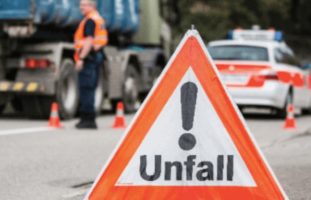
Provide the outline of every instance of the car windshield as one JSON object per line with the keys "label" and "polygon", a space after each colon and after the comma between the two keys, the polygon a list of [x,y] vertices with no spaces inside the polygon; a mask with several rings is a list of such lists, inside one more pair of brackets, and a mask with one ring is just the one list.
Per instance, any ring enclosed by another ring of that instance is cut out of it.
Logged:
{"label": "car windshield", "polygon": [[208,47],[208,50],[214,60],[237,60],[256,61],[268,61],[268,52],[266,48],[260,47],[256,47],[237,45],[230,45],[226,46],[216,46]]}

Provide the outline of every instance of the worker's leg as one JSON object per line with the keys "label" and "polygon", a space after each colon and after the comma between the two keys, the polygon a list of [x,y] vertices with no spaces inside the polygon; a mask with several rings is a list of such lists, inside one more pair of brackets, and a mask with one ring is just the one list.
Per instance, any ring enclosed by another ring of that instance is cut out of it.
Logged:
{"label": "worker's leg", "polygon": [[97,53],[95,53],[87,59],[85,60],[85,64],[83,69],[79,74],[79,78],[80,100],[80,105],[79,109],[81,118],[81,120],[78,125],[77,123],[77,128],[97,128],[95,120],[96,116],[95,105],[95,93],[98,82],[99,72],[100,72],[100,68],[103,64],[103,59],[104,57],[101,51]]}
{"label": "worker's leg", "polygon": [[85,92],[85,95],[86,93],[87,97],[85,97],[85,101],[87,104],[83,109],[84,111],[89,110],[89,113],[91,113],[95,116],[96,111],[95,110],[95,92],[98,84],[98,80],[100,71],[100,67],[102,67],[103,63],[103,56],[102,52],[96,52],[98,53],[94,53],[90,58],[87,63],[88,69],[89,71],[86,73],[91,73],[87,75],[91,77],[89,78],[91,81],[87,83],[87,87],[90,89]]}
{"label": "worker's leg", "polygon": [[86,60],[85,63],[84,67],[79,74],[79,81],[80,99],[80,103],[79,112],[81,120],[79,124],[77,124],[77,128],[96,128],[95,117],[95,92],[97,84],[98,78],[98,72],[96,62],[95,62],[91,60]]}

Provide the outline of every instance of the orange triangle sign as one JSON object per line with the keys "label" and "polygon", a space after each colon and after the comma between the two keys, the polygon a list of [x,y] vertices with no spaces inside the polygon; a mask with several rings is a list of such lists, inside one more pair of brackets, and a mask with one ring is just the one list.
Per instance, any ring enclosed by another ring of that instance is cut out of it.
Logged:
{"label": "orange triangle sign", "polygon": [[208,53],[204,44],[196,30],[190,30],[186,34],[164,70],[157,83],[148,96],[111,158],[106,165],[85,199],[90,200],[102,200],[106,199],[125,200],[166,200],[237,199],[254,199],[277,200],[287,199],[286,195],[276,179],[256,144],[237,108],[230,98],[220,79],[217,71]]}

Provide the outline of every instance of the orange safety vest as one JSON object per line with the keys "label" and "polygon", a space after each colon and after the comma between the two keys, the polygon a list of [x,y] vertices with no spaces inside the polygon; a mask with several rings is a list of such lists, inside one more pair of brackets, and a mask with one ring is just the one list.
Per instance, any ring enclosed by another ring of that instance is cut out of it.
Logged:
{"label": "orange safety vest", "polygon": [[98,49],[104,46],[108,43],[108,33],[106,28],[105,27],[105,22],[104,20],[96,10],[88,14],[80,23],[75,33],[74,38],[74,44],[76,52],[74,56],[76,62],[79,58],[79,53],[83,46],[85,41],[84,30],[85,24],[88,19],[92,19],[95,23],[95,27],[93,43],[93,48]]}

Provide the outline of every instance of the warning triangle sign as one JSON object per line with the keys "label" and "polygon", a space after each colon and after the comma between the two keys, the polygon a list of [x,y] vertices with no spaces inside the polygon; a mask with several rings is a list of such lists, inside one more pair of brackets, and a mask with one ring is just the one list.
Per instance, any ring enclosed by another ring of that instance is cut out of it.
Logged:
{"label": "warning triangle sign", "polygon": [[238,199],[258,199],[275,200],[288,199],[258,148],[237,108],[232,102],[219,78],[218,73],[197,31],[191,29],[186,34],[164,70],[156,85],[152,90],[134,119],[113,155],[106,165],[85,199],[94,200],[112,199],[119,200],[128,199],[143,200],[150,199],[155,200]]}
{"label": "warning triangle sign", "polygon": [[[254,181],[240,155],[232,141],[229,134],[221,121],[191,68],[189,68],[157,118],[151,127],[144,139],[120,177],[117,182],[117,186],[130,185],[136,185],[179,186],[192,185],[203,186],[207,185],[214,186],[255,186]],[[186,120],[191,120],[192,124],[189,126],[189,130],[184,130],[185,123],[190,123]],[[185,96],[185,102],[182,97],[184,92],[188,92],[191,97]],[[192,113],[183,113],[183,110],[188,111],[192,111]],[[192,91],[190,87],[197,88]],[[136,170],[138,165],[140,170]],[[196,92],[193,94],[189,93]]]}

